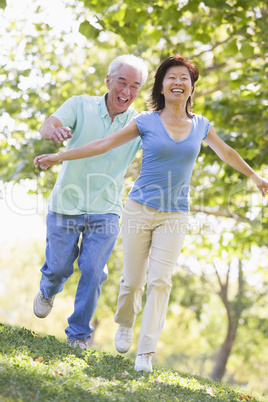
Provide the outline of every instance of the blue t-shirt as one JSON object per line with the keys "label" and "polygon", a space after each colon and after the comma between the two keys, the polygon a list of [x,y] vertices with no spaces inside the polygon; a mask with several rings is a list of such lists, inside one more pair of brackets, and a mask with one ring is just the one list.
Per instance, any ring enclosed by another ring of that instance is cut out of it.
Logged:
{"label": "blue t-shirt", "polygon": [[193,168],[201,147],[201,142],[208,135],[209,125],[209,121],[201,115],[195,115],[192,119],[192,127],[189,136],[181,141],[177,141],[171,138],[164,126],[157,111],[151,112],[143,112],[134,118],[140,131],[140,136],[142,140],[142,147],[143,153],[141,171],[129,195],[132,200],[160,211],[171,212],[189,212],[189,195],[190,181]]}

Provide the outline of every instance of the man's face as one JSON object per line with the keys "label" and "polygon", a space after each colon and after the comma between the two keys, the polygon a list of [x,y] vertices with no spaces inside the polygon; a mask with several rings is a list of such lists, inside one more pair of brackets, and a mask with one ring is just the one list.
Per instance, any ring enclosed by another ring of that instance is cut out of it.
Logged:
{"label": "man's face", "polygon": [[108,93],[107,106],[108,111],[111,118],[113,118],[118,114],[123,113],[131,104],[135,99],[141,86],[141,73],[136,70],[135,68],[128,65],[122,65],[118,70],[117,74],[111,78],[107,74],[106,80],[106,84],[109,91]]}

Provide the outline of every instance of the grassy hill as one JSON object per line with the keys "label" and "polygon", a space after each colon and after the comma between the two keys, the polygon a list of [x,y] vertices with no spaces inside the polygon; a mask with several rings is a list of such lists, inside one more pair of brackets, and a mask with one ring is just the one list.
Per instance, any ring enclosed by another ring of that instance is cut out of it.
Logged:
{"label": "grassy hill", "polygon": [[74,349],[70,348],[66,342],[62,342],[51,336],[42,337],[24,328],[16,328],[0,324],[0,401],[57,401],[61,402],[96,401],[196,401],[243,401],[268,402],[268,398],[244,390],[219,383],[190,374],[181,372],[164,370],[155,366],[153,373],[136,372],[133,367],[133,361],[118,355],[114,356],[97,350],[82,351],[78,348]]}

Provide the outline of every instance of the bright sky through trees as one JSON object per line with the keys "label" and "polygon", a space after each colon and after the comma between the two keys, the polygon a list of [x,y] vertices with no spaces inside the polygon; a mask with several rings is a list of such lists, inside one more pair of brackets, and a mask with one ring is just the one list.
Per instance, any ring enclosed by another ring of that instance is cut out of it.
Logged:
{"label": "bright sky through trees", "polygon": [[[6,10],[0,10],[0,64],[4,65],[12,62],[6,58],[7,51],[16,43],[16,39],[12,37],[12,32],[7,34],[6,29],[10,25],[10,21],[16,21],[17,26],[16,29],[21,26],[24,35],[36,35],[36,31],[32,23],[41,23],[44,21],[52,27],[59,35],[63,32],[67,33],[69,40],[74,42],[85,41],[84,37],[78,33],[79,21],[75,20],[73,10],[69,7],[65,7],[65,3],[61,0],[31,1],[33,0],[8,0]],[[45,231],[44,222],[41,214],[43,209],[45,213],[46,206],[38,204],[37,198],[27,195],[27,182],[23,185],[15,185],[11,183],[9,185],[1,188],[3,197],[0,201],[0,218],[1,224],[0,241],[8,246],[12,246],[21,240],[30,238],[41,239],[45,239]],[[15,128],[15,120],[5,113],[0,116],[0,129],[6,124],[11,131]],[[25,59],[22,46],[22,53],[16,55],[16,63],[26,63]],[[44,11],[40,13],[36,11],[40,5]]]}

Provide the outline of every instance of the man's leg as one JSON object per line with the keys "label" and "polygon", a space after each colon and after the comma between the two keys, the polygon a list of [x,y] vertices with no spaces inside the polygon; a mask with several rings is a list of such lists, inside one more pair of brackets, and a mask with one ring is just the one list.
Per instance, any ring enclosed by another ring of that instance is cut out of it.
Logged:
{"label": "man's leg", "polygon": [[90,333],[94,330],[89,324],[92,318],[96,308],[101,289],[101,284],[107,277],[104,272],[104,268],[111,254],[119,232],[119,216],[114,214],[99,214],[97,215],[87,215],[88,221],[86,225],[86,229],[83,235],[78,263],[81,272],[81,276],[79,281],[74,304],[74,312],[68,319],[68,326],[65,331],[68,340],[82,339],[86,340],[90,338]]}
{"label": "man's leg", "polygon": [[60,292],[63,288],[64,283],[73,272],[73,262],[77,257],[79,249],[77,245],[80,233],[83,229],[83,216],[73,216],[57,214],[49,210],[47,217],[47,237],[46,260],[41,270],[42,274],[39,291],[35,297],[33,307],[35,315],[40,318],[45,318],[50,312],[53,306],[55,295]]}
{"label": "man's leg", "polygon": [[73,264],[77,257],[79,252],[78,244],[80,233],[83,229],[83,215],[73,216],[57,214],[49,210],[47,217],[47,236],[46,257],[46,261],[41,269],[42,275],[40,283],[40,289],[46,298],[50,298],[58,293],[62,291],[65,282],[73,272]]}

